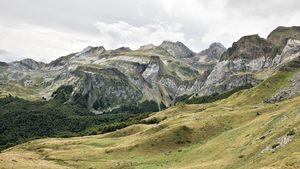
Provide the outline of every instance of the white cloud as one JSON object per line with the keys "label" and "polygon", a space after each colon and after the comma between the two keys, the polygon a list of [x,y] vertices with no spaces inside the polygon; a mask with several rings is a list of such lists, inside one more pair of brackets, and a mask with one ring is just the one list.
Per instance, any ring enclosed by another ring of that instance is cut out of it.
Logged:
{"label": "white cloud", "polygon": [[169,40],[186,42],[184,35],[180,30],[182,26],[180,23],[174,23],[168,24],[170,23],[150,24],[142,26],[137,26],[131,25],[124,21],[120,21],[116,23],[109,24],[102,22],[98,22],[95,24],[100,33],[99,39],[108,46],[112,48],[116,48],[122,46],[129,46],[135,48],[137,48],[143,45],[151,43],[158,44],[167,39]]}
{"label": "white cloud", "polygon": [[59,56],[66,55],[72,52],[76,52],[81,50],[92,43],[92,41],[85,41],[90,39],[90,37],[71,32],[58,31],[46,28],[28,25],[20,29],[14,29],[10,28],[0,27],[0,46],[5,50],[11,53],[1,55],[1,60],[8,62],[21,59],[28,58],[32,58],[39,61],[49,62],[59,57]]}
{"label": "white cloud", "polygon": [[[135,49],[142,45],[152,43],[157,46],[164,40],[181,41],[193,51],[198,52],[206,48],[212,43],[217,41],[223,43],[226,47],[230,47],[233,42],[246,35],[253,34],[258,34],[263,37],[266,38],[269,33],[278,26],[299,26],[300,10],[299,11],[300,0],[222,0],[190,0],[186,1],[178,0],[164,0],[140,1],[136,0],[122,1],[101,1],[93,0],[89,3],[82,1],[76,1],[66,0],[58,3],[50,1],[30,0],[25,2],[21,1],[5,1],[0,7],[0,48],[15,55],[11,56],[2,54],[0,58],[4,61],[8,61],[17,58],[25,58],[29,57],[34,59],[48,62],[60,56],[79,51],[88,46],[103,46],[107,49],[114,49],[122,46],[126,46]],[[99,10],[99,6],[106,7]]]}

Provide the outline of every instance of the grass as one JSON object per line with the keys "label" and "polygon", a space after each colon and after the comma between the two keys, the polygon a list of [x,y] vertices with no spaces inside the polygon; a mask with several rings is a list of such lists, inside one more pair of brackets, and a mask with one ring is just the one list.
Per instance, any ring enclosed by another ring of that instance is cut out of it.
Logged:
{"label": "grass", "polygon": [[[259,85],[251,89],[237,92],[228,98],[211,103],[180,106],[173,106],[163,111],[153,114],[149,119],[154,117],[159,118],[168,117],[159,124],[146,125],[142,124],[134,125],[117,131],[100,135],[64,139],[58,138],[51,138],[36,140],[7,149],[0,154],[0,163],[3,168],[41,168],[45,167],[52,168],[295,168],[300,167],[300,148],[299,135],[300,127],[299,108],[300,97],[298,97],[275,104],[260,104],[264,97],[270,97],[280,89],[288,84],[287,80],[297,72],[277,72]],[[283,147],[277,145],[279,139],[284,137],[293,137],[291,141]],[[271,150],[260,153],[269,146]],[[229,111],[232,107],[234,111]],[[284,118],[288,114],[288,118]]]}
{"label": "grass", "polygon": [[24,87],[17,83],[10,83],[8,84],[2,84],[1,87],[2,90],[1,91],[0,97],[5,97],[9,95],[10,93],[13,96],[19,96],[17,97],[25,99],[30,100],[42,100],[42,98],[37,96],[38,95],[35,87],[31,87],[31,88]]}

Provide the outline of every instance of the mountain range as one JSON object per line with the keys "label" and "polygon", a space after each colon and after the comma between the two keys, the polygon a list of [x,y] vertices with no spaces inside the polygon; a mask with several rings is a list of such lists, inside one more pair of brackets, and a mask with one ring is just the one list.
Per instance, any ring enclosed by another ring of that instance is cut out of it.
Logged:
{"label": "mountain range", "polygon": [[[54,168],[65,168],[69,167],[80,168],[135,168],[139,167],[148,168],[295,168],[300,167],[300,162],[298,137],[299,127],[300,61],[300,26],[286,27],[279,26],[270,33],[266,40],[258,35],[250,35],[242,37],[234,43],[227,49],[219,42],[211,44],[209,48],[197,53],[193,52],[181,42],[163,41],[158,47],[151,44],[142,46],[135,51],[125,46],[114,50],[106,50],[103,46],[95,47],[88,47],[79,52],[60,57],[48,64],[27,59],[10,63],[0,62],[0,95],[7,98],[15,96],[30,100],[57,100],[58,92],[63,99],[63,105],[75,104],[83,100],[87,105],[87,109],[97,115],[104,115],[125,105],[141,105],[153,101],[157,103],[159,112],[154,113],[143,121],[135,122],[130,121],[130,127],[116,127],[120,121],[104,126],[94,126],[96,136],[79,137],[67,139],[57,138],[51,138],[31,141],[11,148],[1,153],[0,158],[7,167],[16,166],[20,167],[27,162],[28,166],[38,165],[39,167],[50,166]],[[66,86],[72,88],[66,93],[58,91]],[[37,160],[38,164],[29,160]]]}
{"label": "mountain range", "polygon": [[[96,113],[101,113],[107,111],[124,104],[131,104],[148,100],[153,100],[159,104],[162,103],[168,107],[174,103],[176,97],[184,93],[192,93],[196,92],[199,96],[223,92],[248,83],[258,84],[268,77],[268,73],[264,73],[276,66],[294,58],[298,56],[299,42],[297,39],[300,35],[299,31],[299,27],[278,27],[269,34],[267,40],[256,35],[244,36],[227,49],[220,43],[213,43],[206,49],[198,53],[192,51],[181,42],[177,42],[163,41],[158,47],[151,44],[142,46],[137,50],[134,51],[127,47],[123,47],[113,50],[106,50],[103,46],[95,47],[88,47],[79,52],[64,56],[57,59],[48,64],[41,62],[37,62],[31,59],[26,59],[9,64],[2,62],[1,65],[0,79],[2,96],[9,93],[15,96],[23,97],[32,99],[41,98],[50,99],[53,92],[62,85],[71,85],[75,88],[69,101],[74,102],[74,95],[88,95],[87,101],[90,108]],[[106,102],[101,107],[93,106],[96,102]]]}

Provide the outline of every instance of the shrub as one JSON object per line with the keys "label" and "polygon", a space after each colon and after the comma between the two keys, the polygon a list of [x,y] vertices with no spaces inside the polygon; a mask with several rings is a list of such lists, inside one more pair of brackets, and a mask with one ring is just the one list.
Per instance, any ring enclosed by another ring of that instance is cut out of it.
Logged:
{"label": "shrub", "polygon": [[295,132],[292,130],[288,132],[290,133],[287,134],[287,136],[289,136],[295,135]]}
{"label": "shrub", "polygon": [[274,149],[278,146],[281,145],[277,143],[277,144],[272,145],[272,149]]}
{"label": "shrub", "polygon": [[95,130],[93,131],[88,135],[97,135],[97,131]]}
{"label": "shrub", "polygon": [[162,121],[167,119],[167,116],[164,116],[162,119]]}
{"label": "shrub", "polygon": [[181,102],[177,102],[179,103],[176,103],[176,107],[183,108],[185,108],[185,103]]}

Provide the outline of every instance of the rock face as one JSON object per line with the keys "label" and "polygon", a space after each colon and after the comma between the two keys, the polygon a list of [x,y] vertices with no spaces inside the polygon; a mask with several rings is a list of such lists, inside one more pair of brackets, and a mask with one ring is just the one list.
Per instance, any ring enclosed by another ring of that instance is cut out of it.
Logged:
{"label": "rock face", "polygon": [[[84,79],[76,84],[77,88],[73,94],[74,96],[79,95],[84,95],[88,94],[89,102],[91,107],[95,102],[100,100],[101,102],[105,103],[105,106],[108,107],[111,105],[118,105],[124,103],[126,104],[133,103],[142,96],[142,92],[138,90],[133,88],[124,81],[117,81],[113,79],[104,77],[100,74],[96,73],[89,73],[85,71],[77,71],[76,75]],[[127,77],[119,72],[110,71],[105,69],[103,72],[109,74],[113,77],[123,76],[122,78]]]}
{"label": "rock face", "polygon": [[[300,55],[300,41],[295,39],[300,35],[298,27],[286,28],[279,27],[272,32],[268,37],[268,39],[264,39],[256,35],[245,36],[236,42],[233,43],[232,47],[228,48],[228,50],[222,54],[220,61],[214,68],[208,77],[201,89],[202,93],[207,94],[217,92],[219,93],[234,87],[248,83],[252,83],[259,84],[262,80],[255,79],[253,76],[254,73],[273,67],[277,66],[290,60],[297,59]],[[291,70],[298,65],[297,62],[292,62],[289,64],[294,66],[286,66],[280,69]],[[282,46],[283,44],[282,51],[278,45],[279,41]],[[292,34],[288,34],[287,32],[293,32]],[[241,73],[243,75],[236,76]],[[251,73],[246,75],[245,73]]]}
{"label": "rock face", "polygon": [[221,56],[226,50],[226,49],[222,44],[218,42],[215,42],[211,44],[208,49],[206,49],[197,54],[193,57],[188,60],[184,60],[189,63],[188,64],[194,68],[201,70],[205,70],[204,71],[214,68],[219,61],[219,60]]}
{"label": "rock face", "polygon": [[78,59],[83,58],[87,56],[94,55],[94,54],[97,55],[101,54],[105,52],[105,48],[102,46],[93,48],[93,47],[90,46],[84,49],[80,52],[76,54],[74,54],[76,55],[72,57],[71,60],[76,59]]}
{"label": "rock face", "polygon": [[1,62],[0,60],[0,66],[7,66],[9,65],[5,62]]}
{"label": "rock face", "polygon": [[[248,83],[259,84],[265,77],[258,79],[255,78],[257,73],[271,69],[286,71],[291,71],[299,68],[300,46],[300,40],[298,37],[298,27],[286,28],[279,27],[272,32],[266,40],[256,35],[245,36],[241,38],[225,51],[225,47],[220,43],[212,43],[208,49],[204,50],[197,54],[193,52],[180,42],[173,42],[165,41],[159,46],[149,45],[141,46],[138,50],[134,51],[126,47],[122,47],[115,50],[107,50],[103,47],[88,47],[79,52],[64,56],[57,59],[48,64],[37,62],[31,59],[26,59],[19,61],[0,67],[0,83],[9,85],[10,81],[15,81],[23,87],[36,90],[37,96],[50,99],[52,92],[62,85],[72,85],[74,88],[70,102],[75,102],[78,98],[83,97],[87,100],[90,108],[96,112],[100,113],[109,109],[125,104],[132,104],[139,100],[153,100],[160,104],[162,103],[168,106],[173,104],[176,97],[181,94],[187,92],[191,93],[196,92],[200,95],[207,95],[215,93],[221,93],[234,88]],[[299,83],[294,84],[277,95],[272,100],[293,97],[285,94],[290,93],[300,94],[295,88],[299,88]]]}
{"label": "rock face", "polygon": [[199,62],[218,62],[221,56],[226,50],[227,49],[223,46],[224,45],[218,42],[215,42],[211,44],[208,49],[206,49],[197,54],[197,55],[199,58]]}
{"label": "rock face", "polygon": [[276,45],[278,45],[281,50],[289,39],[296,39],[300,37],[300,28],[299,26],[287,27],[280,26],[275,29],[267,36],[267,40],[271,42]]}
{"label": "rock face", "polygon": [[138,50],[149,50],[157,48],[152,44],[147,44],[149,45],[144,45],[139,48]]}
{"label": "rock face", "polygon": [[276,56],[275,55],[271,53],[273,48],[273,47],[272,43],[262,38],[257,35],[252,35],[248,36],[245,36],[236,42],[233,43],[232,47],[228,48],[229,49],[225,52],[224,52],[220,59],[220,61],[227,60],[244,59],[242,58],[249,59],[256,59],[264,56],[265,57],[271,57],[272,59]]}
{"label": "rock face", "polygon": [[163,41],[161,45],[158,47],[160,47],[168,51],[173,57],[177,59],[184,58],[190,58],[194,56],[196,54],[193,52],[187,47],[182,43],[177,41],[176,43],[168,41]]}
{"label": "rock face", "polygon": [[24,59],[20,61],[14,62],[12,66],[9,67],[9,70],[14,71],[32,71],[37,70],[42,67],[46,65],[42,62],[37,62],[31,59],[27,58],[28,59]]}

